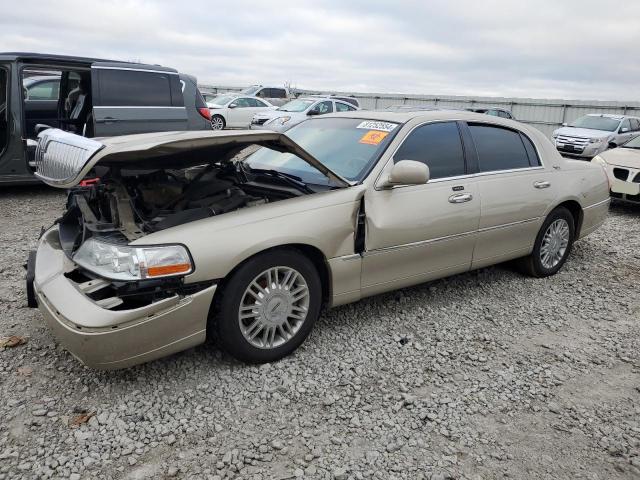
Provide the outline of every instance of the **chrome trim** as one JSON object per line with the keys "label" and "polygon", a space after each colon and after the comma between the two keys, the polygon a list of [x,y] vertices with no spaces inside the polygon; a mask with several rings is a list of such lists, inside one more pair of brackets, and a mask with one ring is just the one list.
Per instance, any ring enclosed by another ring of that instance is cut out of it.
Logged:
{"label": "chrome trim", "polygon": [[154,73],[174,75],[179,75],[179,72],[164,71],[151,69],[136,68],[126,67],[101,66],[100,66],[92,65],[91,68],[93,69],[116,70],[134,71],[141,72]]}
{"label": "chrome trim", "polygon": [[485,232],[521,224],[534,222],[539,220],[543,217],[535,217],[530,219],[503,224],[470,231],[421,241],[413,242],[405,244],[389,246],[367,251],[362,254],[362,256],[367,256],[405,248],[412,248],[447,240]]}
{"label": "chrome trim", "polygon": [[167,109],[186,109],[186,106],[125,106],[109,106],[100,105],[92,107],[95,109],[122,109],[126,108],[139,109],[160,109],[158,108]]}
{"label": "chrome trim", "polygon": [[36,148],[34,165],[36,169],[35,176],[49,185],[62,188],[73,182],[93,155],[105,146],[100,142],[57,129],[46,129],[38,135],[38,143]]}
{"label": "chrome trim", "polygon": [[465,232],[426,240],[422,241],[413,242],[405,244],[389,246],[367,251],[363,253],[363,256],[368,256],[395,250],[407,248],[412,248],[447,240],[460,237],[476,234],[479,231],[475,230],[473,231]]}
{"label": "chrome trim", "polygon": [[611,201],[611,197],[609,197],[609,198],[586,207],[583,208],[586,209],[587,209],[599,206],[605,203],[610,203]]}
{"label": "chrome trim", "polygon": [[336,258],[344,261],[350,261],[354,260],[361,259],[362,255],[358,253],[354,254],[346,255]]}
{"label": "chrome trim", "polygon": [[480,229],[478,229],[478,233],[482,233],[493,230],[504,228],[521,224],[535,222],[535,221],[539,221],[542,217],[536,217],[528,219],[519,221],[517,221],[508,223],[489,227],[485,227]]}

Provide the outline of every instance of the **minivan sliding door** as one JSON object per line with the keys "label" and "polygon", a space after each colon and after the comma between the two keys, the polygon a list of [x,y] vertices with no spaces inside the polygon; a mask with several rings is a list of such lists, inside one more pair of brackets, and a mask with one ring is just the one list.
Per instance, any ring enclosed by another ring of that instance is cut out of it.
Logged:
{"label": "minivan sliding door", "polygon": [[178,73],[174,71],[149,69],[129,64],[99,63],[92,64],[92,90],[95,125],[95,136],[110,136],[163,131],[186,130],[189,124]]}

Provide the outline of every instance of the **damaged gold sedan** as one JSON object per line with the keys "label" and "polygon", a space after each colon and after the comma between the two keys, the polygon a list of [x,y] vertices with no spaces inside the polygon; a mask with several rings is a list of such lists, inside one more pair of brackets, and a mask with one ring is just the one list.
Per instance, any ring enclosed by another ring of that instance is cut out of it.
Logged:
{"label": "damaged gold sedan", "polygon": [[[37,251],[29,255],[27,284],[31,306],[38,306],[63,346],[88,366],[104,369],[122,368],[151,360],[203,343],[209,335],[235,357],[247,362],[272,362],[294,351],[307,338],[323,306],[335,306],[384,292],[516,258],[528,274],[540,277],[555,274],[566,261],[574,241],[594,231],[605,219],[609,201],[608,182],[601,166],[562,158],[541,132],[512,121],[467,112],[449,111],[390,113],[362,111],[309,119],[285,134],[263,131],[177,132],[136,135],[106,139],[89,139],[52,129],[41,133],[36,156],[36,175],[50,185],[70,190],[64,215],[40,237]],[[237,162],[239,152],[253,145],[261,148]]]}

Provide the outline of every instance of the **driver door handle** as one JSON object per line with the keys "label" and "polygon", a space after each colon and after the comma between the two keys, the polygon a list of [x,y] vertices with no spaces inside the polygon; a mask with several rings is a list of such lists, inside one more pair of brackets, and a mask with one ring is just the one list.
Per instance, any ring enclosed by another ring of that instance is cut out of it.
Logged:
{"label": "driver door handle", "polygon": [[451,195],[448,200],[451,203],[463,203],[471,201],[474,197],[470,194],[463,193],[459,193],[457,194]]}
{"label": "driver door handle", "polygon": [[533,183],[534,187],[538,189],[542,189],[547,188],[551,186],[550,182],[546,181],[537,181]]}

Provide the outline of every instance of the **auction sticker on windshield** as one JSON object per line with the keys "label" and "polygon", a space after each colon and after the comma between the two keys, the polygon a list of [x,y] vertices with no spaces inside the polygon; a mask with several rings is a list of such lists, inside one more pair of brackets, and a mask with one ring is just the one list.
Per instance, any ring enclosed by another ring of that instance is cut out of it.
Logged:
{"label": "auction sticker on windshield", "polygon": [[375,130],[370,130],[363,135],[359,141],[360,144],[378,145],[388,134],[388,132],[379,131]]}
{"label": "auction sticker on windshield", "polygon": [[375,130],[385,132],[390,132],[394,130],[398,124],[393,123],[389,122],[375,121],[368,120],[360,123],[356,128],[360,129]]}

